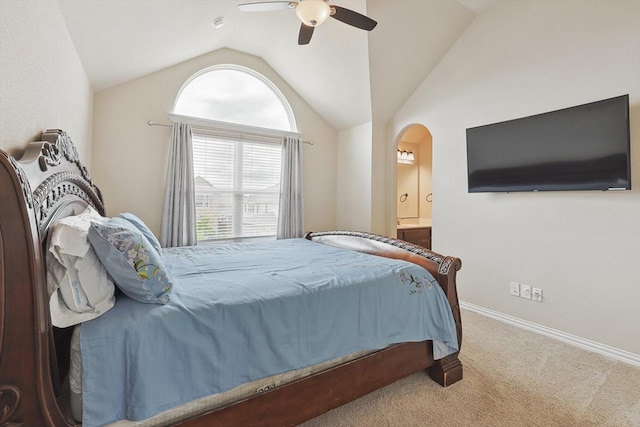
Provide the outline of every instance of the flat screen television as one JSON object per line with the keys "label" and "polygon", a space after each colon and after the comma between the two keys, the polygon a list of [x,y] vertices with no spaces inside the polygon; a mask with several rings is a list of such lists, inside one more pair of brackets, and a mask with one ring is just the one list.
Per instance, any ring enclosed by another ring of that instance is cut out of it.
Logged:
{"label": "flat screen television", "polygon": [[522,118],[466,129],[467,145],[468,193],[489,192],[554,191],[585,190],[631,190],[629,111],[629,99],[628,94],[612,98]]}

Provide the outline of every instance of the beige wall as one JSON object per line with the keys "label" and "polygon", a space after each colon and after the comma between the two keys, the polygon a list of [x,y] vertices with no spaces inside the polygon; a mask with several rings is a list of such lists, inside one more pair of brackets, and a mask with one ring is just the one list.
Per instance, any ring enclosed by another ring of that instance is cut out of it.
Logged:
{"label": "beige wall", "polygon": [[[422,218],[432,218],[433,194],[433,151],[431,134],[425,130],[424,135],[424,140],[420,143],[419,164],[420,168],[419,175],[419,216]],[[431,194],[430,198],[431,202],[427,201],[427,196]]]}
{"label": "beige wall", "polygon": [[[395,191],[395,183],[389,183],[387,179],[388,161],[389,157],[395,159],[396,153],[395,147],[390,147],[387,143],[386,123],[379,121],[372,122],[372,138],[371,179],[371,223],[370,230],[375,233],[384,235],[386,231],[387,213],[387,200],[386,195],[388,191]],[[395,237],[396,235],[395,231],[389,235]]]}
{"label": "beige wall", "polygon": [[[337,209],[336,214],[337,228],[341,229],[371,232],[382,234],[386,234],[387,206],[388,201],[386,195],[389,190],[387,178],[387,160],[389,156],[396,155],[395,148],[391,154],[386,144],[386,126],[379,122],[369,122],[339,132],[338,142],[337,177]],[[396,188],[394,180],[392,189],[395,195]]]}
{"label": "beige wall", "polygon": [[221,49],[95,94],[94,107],[94,160],[93,177],[100,185],[106,200],[109,216],[125,211],[132,211],[141,217],[159,235],[165,184],[165,174],[171,131],[168,127],[148,126],[147,122],[170,123],[168,116],[172,111],[175,99],[183,83],[193,74],[212,65],[230,63],[248,67],[259,72],[271,80],[280,90],[290,103],[296,119],[298,129],[304,139],[314,141],[314,146],[304,145],[304,178],[305,229],[310,230],[322,230],[335,228],[336,193],[336,132],[316,113],[260,58],[227,49]]}
{"label": "beige wall", "polygon": [[16,156],[20,156],[26,143],[39,139],[41,132],[49,128],[59,128],[67,132],[76,145],[81,158],[90,171],[91,149],[92,101],[93,94],[87,76],[79,59],[56,1],[52,0],[27,1],[11,0],[0,0],[0,148]]}
{"label": "beige wall", "polygon": [[[640,2],[567,0],[560,2],[501,2],[477,18],[399,112],[390,126],[390,133],[397,136],[408,124],[423,123],[433,135],[434,167],[433,246],[436,251],[461,257],[463,264],[459,277],[460,298],[467,302],[640,356],[640,261],[640,25]],[[567,107],[630,93],[633,190],[621,192],[556,192],[493,194],[468,194],[466,178],[466,128]],[[508,283],[513,280],[544,289],[544,303],[537,303],[508,295]]]}
{"label": "beige wall", "polygon": [[371,220],[372,146],[372,127],[370,122],[356,127],[340,131],[338,137],[337,168],[331,172],[337,175],[337,207],[336,214],[337,228],[348,230],[371,231]]}

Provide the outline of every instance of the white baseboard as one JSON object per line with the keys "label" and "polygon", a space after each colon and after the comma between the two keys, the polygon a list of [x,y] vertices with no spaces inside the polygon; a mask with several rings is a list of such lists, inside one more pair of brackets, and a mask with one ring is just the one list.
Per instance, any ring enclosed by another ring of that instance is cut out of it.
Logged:
{"label": "white baseboard", "polygon": [[511,325],[558,340],[577,347],[635,366],[640,367],[640,355],[595,342],[557,330],[485,308],[472,304],[460,301],[460,307]]}

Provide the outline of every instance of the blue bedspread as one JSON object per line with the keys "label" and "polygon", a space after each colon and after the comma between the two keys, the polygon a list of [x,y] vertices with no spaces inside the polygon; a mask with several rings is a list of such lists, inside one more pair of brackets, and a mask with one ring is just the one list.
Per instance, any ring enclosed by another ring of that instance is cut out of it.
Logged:
{"label": "blue bedspread", "polygon": [[121,296],[113,309],[96,319],[84,323],[81,329],[81,345],[83,369],[83,426],[90,427],[124,419],[139,420],[193,399],[228,390],[243,383],[271,375],[308,366],[357,351],[379,349],[398,342],[433,340],[435,357],[440,358],[458,350],[455,325],[445,295],[434,279],[425,269],[409,263],[332,247],[302,239],[290,239],[267,242],[165,249],[164,259],[175,286],[167,305],[145,304]]}

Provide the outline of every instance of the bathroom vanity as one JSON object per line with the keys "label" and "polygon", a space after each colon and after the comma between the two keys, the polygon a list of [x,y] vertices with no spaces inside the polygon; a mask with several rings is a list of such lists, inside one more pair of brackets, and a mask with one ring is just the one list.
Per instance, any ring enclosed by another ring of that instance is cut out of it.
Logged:
{"label": "bathroom vanity", "polygon": [[426,248],[431,250],[431,233],[432,229],[430,221],[422,219],[413,223],[406,223],[397,225],[397,238]]}

